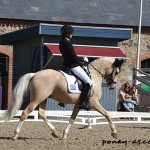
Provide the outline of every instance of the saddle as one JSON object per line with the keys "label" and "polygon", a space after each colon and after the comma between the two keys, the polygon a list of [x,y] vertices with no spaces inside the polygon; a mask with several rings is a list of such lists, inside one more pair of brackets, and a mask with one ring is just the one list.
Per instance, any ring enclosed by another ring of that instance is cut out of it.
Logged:
{"label": "saddle", "polygon": [[[75,75],[71,70],[72,69],[70,69],[65,66],[63,66],[60,71],[64,76],[66,79],[68,87],[69,92],[74,93],[81,93],[80,96],[80,100],[79,105],[78,105],[80,109],[90,110],[89,105],[88,107],[88,102],[86,102],[88,101],[84,102],[84,99],[87,99],[87,95],[89,91],[90,86],[87,82],[86,84]],[[91,79],[91,76],[89,71],[87,67],[86,66],[82,66],[82,70],[83,68],[84,70]],[[65,107],[65,104],[61,103],[57,104],[62,107]]]}
{"label": "saddle", "polygon": [[[67,83],[67,85],[69,92],[74,93],[81,93],[85,85],[85,83],[76,76],[72,71],[72,70],[65,66],[62,66],[62,67],[59,71],[63,74],[66,79]],[[82,69],[84,69],[84,70],[91,79],[91,76],[89,71],[87,67],[83,66],[82,65]]]}

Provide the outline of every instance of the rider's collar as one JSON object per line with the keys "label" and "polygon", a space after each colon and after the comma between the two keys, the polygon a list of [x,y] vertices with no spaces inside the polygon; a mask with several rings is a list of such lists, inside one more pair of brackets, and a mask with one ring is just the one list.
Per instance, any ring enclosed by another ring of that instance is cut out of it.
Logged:
{"label": "rider's collar", "polygon": [[71,40],[68,38],[64,38],[69,41]]}

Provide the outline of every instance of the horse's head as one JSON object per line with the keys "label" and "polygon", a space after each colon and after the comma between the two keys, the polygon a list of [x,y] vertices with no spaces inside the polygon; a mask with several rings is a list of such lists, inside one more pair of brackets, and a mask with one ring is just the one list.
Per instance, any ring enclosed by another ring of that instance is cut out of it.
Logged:
{"label": "horse's head", "polygon": [[124,59],[115,59],[115,62],[114,60],[110,68],[107,68],[104,76],[106,80],[107,85],[110,87],[110,91],[112,89],[114,89],[114,87],[115,87],[117,82],[116,79],[121,70],[121,67],[125,61]]}

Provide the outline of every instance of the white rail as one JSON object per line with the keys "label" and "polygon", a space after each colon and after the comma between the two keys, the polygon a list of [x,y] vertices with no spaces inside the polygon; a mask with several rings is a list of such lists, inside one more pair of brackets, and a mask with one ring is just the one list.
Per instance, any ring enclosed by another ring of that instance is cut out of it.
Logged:
{"label": "white rail", "polygon": [[[111,111],[107,113],[109,113],[113,121],[113,123],[150,123],[150,113],[132,112],[113,112]],[[107,120],[100,114],[98,112],[94,111],[80,111],[76,119],[75,124],[80,124],[85,125],[89,127],[90,127],[93,125],[104,124],[108,124]],[[49,121],[53,122],[57,122],[68,123],[68,121],[71,115],[72,111],[46,111],[46,116],[48,117]],[[38,115],[38,111],[33,111],[26,120],[27,121],[42,121],[42,119],[40,119]],[[20,110],[13,119],[8,122],[18,122],[19,119],[17,119],[21,116],[22,112],[21,110]],[[4,112],[4,110],[2,110],[1,109],[0,114]],[[0,122],[5,122],[2,120],[0,120]]]}

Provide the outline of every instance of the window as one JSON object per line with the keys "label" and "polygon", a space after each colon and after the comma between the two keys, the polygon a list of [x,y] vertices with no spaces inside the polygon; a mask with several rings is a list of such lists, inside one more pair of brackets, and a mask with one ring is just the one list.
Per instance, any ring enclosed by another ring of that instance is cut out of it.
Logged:
{"label": "window", "polygon": [[143,71],[149,74],[150,72],[150,58],[146,59],[141,62],[141,67]]}
{"label": "window", "polygon": [[4,56],[0,56],[0,75],[3,75],[7,73],[8,71],[8,58]]}

